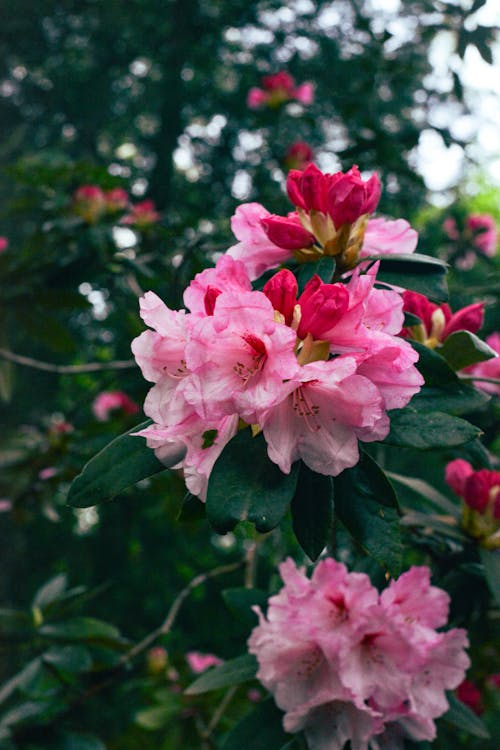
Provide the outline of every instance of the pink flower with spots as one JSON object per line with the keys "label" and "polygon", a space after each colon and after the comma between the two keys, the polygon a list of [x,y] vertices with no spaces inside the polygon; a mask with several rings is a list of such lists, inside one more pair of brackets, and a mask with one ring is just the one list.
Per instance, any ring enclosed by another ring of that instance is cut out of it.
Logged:
{"label": "pink flower with spots", "polygon": [[109,420],[112,412],[119,411],[126,415],[131,415],[136,413],[140,410],[136,403],[121,391],[104,391],[98,395],[92,404],[92,411],[97,420],[103,422]]}
{"label": "pink flower with spots", "polygon": [[447,624],[449,597],[444,591],[430,585],[429,569],[413,567],[379,595],[366,574],[348,572],[344,565],[332,559],[321,560],[310,579],[289,559],[279,567],[285,586],[270,600],[266,617],[256,608],[260,622],[249,637],[249,651],[256,656],[259,664],[257,678],[272,693],[277,704],[284,712],[284,729],[290,732],[304,731],[310,750],[342,750],[348,740],[354,750],[391,747],[402,750],[404,739],[433,740],[436,734],[434,719],[445,713],[448,707],[445,691],[456,688],[463,680],[469,661],[464,650],[468,644],[465,630],[455,629],[445,632],[435,630]]}

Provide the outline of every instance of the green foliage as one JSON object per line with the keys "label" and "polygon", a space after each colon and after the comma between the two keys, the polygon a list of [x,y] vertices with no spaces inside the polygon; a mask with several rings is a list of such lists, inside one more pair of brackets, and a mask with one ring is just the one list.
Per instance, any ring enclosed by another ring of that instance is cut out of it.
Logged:
{"label": "green foliage", "polygon": [[187,695],[195,695],[225,687],[239,684],[255,678],[258,666],[256,658],[250,654],[245,654],[220,665],[212,668],[203,674],[188,687],[186,691]]}

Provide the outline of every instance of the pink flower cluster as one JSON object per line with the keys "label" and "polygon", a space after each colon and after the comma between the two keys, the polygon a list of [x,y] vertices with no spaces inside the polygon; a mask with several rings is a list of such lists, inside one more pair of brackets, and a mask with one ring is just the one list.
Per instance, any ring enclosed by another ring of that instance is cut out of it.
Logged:
{"label": "pink flower cluster", "polygon": [[278,73],[266,76],[261,79],[262,88],[252,87],[248,93],[247,98],[247,106],[252,109],[258,109],[264,106],[275,108],[288,101],[295,100],[305,105],[310,105],[314,99],[314,84],[310,82],[306,82],[297,86],[293,77],[286,71],[280,71]]}
{"label": "pink flower cluster", "polygon": [[102,422],[107,421],[111,418],[111,413],[115,411],[120,411],[126,415],[131,415],[137,413],[139,409],[136,403],[122,391],[102,391],[92,403],[92,411],[97,420]]}
{"label": "pink flower cluster", "polygon": [[[488,214],[470,214],[465,221],[464,234],[464,240],[471,242],[474,248],[487,257],[494,257],[495,255],[498,243],[498,234],[494,217]],[[448,237],[452,240],[456,241],[460,239],[460,234],[456,220],[452,217],[447,217],[443,223],[443,228]],[[473,255],[468,264],[472,265],[474,261]]]}
{"label": "pink flower cluster", "polygon": [[160,216],[156,209],[153,201],[145,200],[131,206],[128,193],[123,188],[116,188],[106,191],[96,185],[81,185],[73,195],[73,210],[88,223],[94,223],[106,214],[115,214],[122,211],[129,210],[121,219],[121,223],[144,228],[151,225],[159,220]]}
{"label": "pink flower cluster", "polygon": [[475,333],[481,328],[484,318],[484,303],[480,302],[469,305],[453,313],[447,304],[438,305],[431,302],[423,295],[410,291],[403,292],[404,311],[415,315],[422,321],[420,325],[404,328],[402,333],[405,337],[419,341],[429,347],[434,348],[443,342],[453,333],[463,330]]}
{"label": "pink flower cluster", "polygon": [[244,204],[238,208],[231,222],[232,231],[240,242],[228,250],[231,256],[244,262],[253,280],[266,271],[294,258],[301,262],[319,259],[324,255],[335,256],[338,271],[346,271],[355,267],[359,259],[374,254],[410,253],[416,248],[417,234],[405,220],[390,221],[381,218],[370,220],[370,216],[375,210],[379,200],[381,188],[378,176],[374,174],[368,181],[363,180],[356,165],[345,173],[323,174],[313,163],[303,171],[290,170],[287,180],[287,193],[296,210],[284,217],[270,214],[262,205],[255,203]]}
{"label": "pink flower cluster", "polygon": [[267,281],[262,291],[252,291],[250,279],[243,263],[225,254],[214,267],[199,273],[184,292],[184,303],[191,312],[171,310],[151,291],[140,300],[141,316],[150,328],[133,341],[132,350],[145,378],[155,384],[145,400],[144,411],[155,423],[140,433],[161,460],[175,443],[183,443],[188,451],[182,463],[188,490],[204,499],[210,472],[220,452],[241,426],[241,421],[258,427],[267,442],[268,456],[287,474],[293,462],[301,458],[314,471],[333,476],[358,462],[358,441],[382,440],[390,430],[387,410],[404,407],[424,382],[414,365],[418,356],[410,345],[397,336],[403,323],[402,301],[397,292],[375,289],[376,266],[365,275],[355,272],[347,283],[325,284],[315,275],[299,297],[295,276],[284,268]]}
{"label": "pink flower cluster", "polygon": [[430,570],[426,567],[413,567],[380,594],[364,573],[349,573],[343,564],[331,559],[321,560],[310,579],[290,558],[279,567],[285,586],[270,599],[266,617],[257,609],[260,623],[252,632],[248,644],[259,663],[258,679],[273,695],[278,706],[285,711],[284,729],[292,733],[304,731],[310,750],[342,750],[348,740],[352,750],[403,750],[405,737],[416,741],[433,740],[436,735],[434,720],[449,709],[444,690],[455,689],[463,680],[470,662],[464,650],[469,643],[463,629],[437,632],[448,620],[449,597],[443,590],[430,585]]}

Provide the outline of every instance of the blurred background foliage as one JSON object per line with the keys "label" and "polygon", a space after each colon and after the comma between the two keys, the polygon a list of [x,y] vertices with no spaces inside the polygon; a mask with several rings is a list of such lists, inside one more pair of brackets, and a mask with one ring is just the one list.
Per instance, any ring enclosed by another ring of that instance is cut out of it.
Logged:
{"label": "blurred background foliage", "polygon": [[[73,511],[64,504],[69,484],[87,459],[118,434],[134,426],[141,418],[115,411],[108,421],[97,421],[90,406],[99,392],[121,390],[141,405],[148,387],[130,360],[130,340],[143,329],[136,299],[141,290],[152,289],[175,307],[188,280],[234,242],[228,220],[240,201],[259,200],[271,211],[289,211],[284,189],[286,151],[297,139],[309,143],[319,165],[330,172],[357,162],[362,170],[379,170],[384,188],[380,211],[415,222],[421,233],[420,253],[441,254],[445,245],[443,199],[428,208],[429,192],[417,167],[421,132],[434,130],[447,147],[457,144],[468,154],[468,145],[438,113],[449,111],[453,120],[468,113],[469,100],[460,75],[460,61],[471,47],[490,65],[495,29],[474,20],[485,0],[405,0],[387,4],[365,0],[262,2],[243,0],[107,0],[1,0],[0,53],[0,234],[10,241],[0,257],[0,349],[50,365],[47,370],[0,356],[2,411],[0,513],[0,677],[4,682],[32,660],[39,661],[15,686],[0,691],[1,707],[14,712],[0,745],[25,750],[77,750],[217,747],[198,730],[213,713],[213,698],[187,699],[170,687],[189,684],[191,676],[183,654],[190,650],[212,651],[224,658],[238,655],[250,626],[235,619],[221,598],[221,588],[244,585],[238,571],[197,590],[181,613],[174,632],[165,640],[177,678],[166,677],[165,667],[155,671],[143,658],[107,686],[107,674],[130,643],[158,626],[176,595],[197,572],[240,559],[251,543],[249,528],[218,538],[201,519],[176,520],[184,493],[183,482],[173,474],[160,475],[98,510]],[[477,582],[472,561],[457,542],[408,530],[415,545],[406,562],[433,560],[444,585],[456,588],[457,565],[464,564],[456,622],[477,626],[485,641],[477,640],[477,675],[484,681],[488,676],[491,634],[482,618],[490,595]],[[161,220],[124,226],[112,210],[89,221],[75,210],[74,191],[85,184],[127,189],[135,202],[153,199]],[[450,279],[453,308],[487,296],[486,333],[500,329],[495,261],[482,256],[472,270],[456,270]],[[261,76],[283,69],[316,86],[315,102],[306,108],[294,101],[276,109],[248,110],[245,97]],[[486,211],[500,218],[498,193],[478,171],[476,196],[446,194],[458,216]],[[295,547],[285,528],[265,541],[256,582],[267,590],[274,563]],[[454,50],[442,76],[437,76],[427,53],[444,32]],[[102,625],[82,624],[77,636],[43,630],[46,625],[92,614]],[[443,466],[453,455],[435,454],[425,464],[425,478],[444,491]],[[491,405],[474,419],[485,431],[487,447],[494,447],[498,414]],[[382,458],[393,472],[415,471],[414,457],[399,450]],[[440,746],[487,747],[488,740],[445,734]],[[58,372],[57,368],[97,362],[104,367],[94,372]],[[56,582],[41,606],[34,593],[53,575]],[[234,703],[233,719],[244,712],[245,693]],[[106,367],[115,360],[126,361],[122,370]]]}

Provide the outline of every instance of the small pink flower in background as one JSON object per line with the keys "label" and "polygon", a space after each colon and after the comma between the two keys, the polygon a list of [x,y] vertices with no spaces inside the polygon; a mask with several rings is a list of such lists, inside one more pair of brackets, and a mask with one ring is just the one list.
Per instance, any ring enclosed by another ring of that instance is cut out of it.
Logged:
{"label": "small pink flower in background", "polygon": [[4,513],[9,512],[12,510],[13,504],[11,500],[6,498],[0,498],[0,513]]}
{"label": "small pink flower in background", "polygon": [[4,252],[8,247],[9,243],[7,238],[0,236],[0,253]]}
{"label": "small pink flower in background", "polygon": [[190,668],[194,674],[199,674],[213,666],[217,666],[223,663],[221,659],[213,654],[194,651],[186,653],[186,659]]}
{"label": "small pink flower in background", "polygon": [[475,714],[481,716],[484,712],[484,708],[481,691],[479,689],[474,683],[467,679],[466,679],[457,687],[456,694],[459,700],[468,706]]}
{"label": "small pink flower in background", "polygon": [[500,471],[486,469],[474,470],[470,463],[462,459],[457,459],[447,464],[445,471],[445,480],[451,488],[464,502],[462,517],[462,525],[466,532],[478,540],[485,547],[494,549],[500,546],[500,538],[498,538],[498,532],[500,528]]}
{"label": "small pink flower in background", "polygon": [[76,213],[84,219],[88,223],[95,223],[102,215],[106,209],[106,199],[103,191],[98,185],[82,185],[73,193],[73,207]]}
{"label": "small pink flower in background", "polygon": [[[483,362],[481,362],[464,369],[464,371],[468,374],[482,378],[488,378],[500,380],[500,333],[496,332],[485,338],[486,342],[499,356]],[[500,383],[494,383],[484,382],[478,380],[473,382],[476,387],[492,395],[500,396]]]}
{"label": "small pink flower in background", "polygon": [[447,623],[449,598],[444,591],[430,585],[430,570],[425,567],[413,567],[379,595],[365,573],[349,573],[344,565],[332,559],[321,560],[308,580],[304,571],[289,559],[279,567],[285,586],[270,599],[266,617],[256,608],[260,623],[253,631],[248,642],[250,652],[256,656],[259,664],[257,678],[273,695],[278,706],[285,711],[284,727],[289,733],[304,731],[310,750],[342,750],[349,739],[356,750],[386,747],[389,735],[400,736],[400,743],[390,747],[400,747],[404,737],[416,740],[434,740],[436,733],[434,719],[445,713],[448,707],[445,691],[455,688],[463,681],[469,660],[464,650],[468,644],[465,630],[455,628],[447,632],[436,631]]}
{"label": "small pink flower in background", "polygon": [[289,169],[304,170],[312,161],[314,157],[314,153],[311,147],[305,141],[297,141],[290,146],[287,150],[284,157],[284,165]]}
{"label": "small pink flower in background", "polygon": [[111,412],[118,410],[127,415],[131,415],[136,413],[140,410],[136,403],[123,392],[119,391],[106,391],[100,393],[93,402],[92,409],[94,415],[98,421],[105,421],[109,420],[111,416]]}
{"label": "small pink flower in background", "polygon": [[471,214],[466,221],[466,227],[472,234],[472,243],[480,252],[489,257],[495,257],[498,241],[498,237],[495,220],[490,214]]}
{"label": "small pink flower in background", "polygon": [[474,303],[453,313],[447,304],[438,305],[431,302],[423,295],[410,291],[403,292],[404,311],[415,315],[423,322],[419,325],[411,326],[403,329],[402,335],[408,338],[416,340],[433,349],[447,339],[448,336],[457,331],[465,330],[475,334],[481,328],[484,318],[484,302]]}
{"label": "small pink flower in background", "polygon": [[39,471],[38,476],[39,480],[45,481],[52,478],[57,475],[58,471],[56,467],[46,467]]}
{"label": "small pink flower in background", "polygon": [[258,690],[254,688],[247,691],[247,697],[249,701],[253,703],[257,703],[262,700],[262,693]]}
{"label": "small pink flower in background", "polygon": [[454,240],[458,240],[460,236],[456,220],[452,217],[447,217],[443,223],[443,229],[446,234],[450,239]]}
{"label": "small pink flower in background", "polygon": [[496,689],[500,689],[500,673],[494,673],[496,674],[492,674],[487,677],[486,682],[491,688]]}
{"label": "small pink flower in background", "polygon": [[156,209],[155,203],[151,200],[144,200],[132,206],[129,213],[124,216],[121,220],[121,223],[134,226],[138,228],[146,228],[158,222],[160,218],[160,214]]}
{"label": "small pink flower in background", "polygon": [[247,96],[247,106],[252,109],[256,109],[266,106],[273,108],[277,107],[286,102],[291,100],[295,100],[305,105],[311,104],[314,99],[314,84],[310,82],[306,82],[297,86],[293,77],[287,71],[280,71],[278,73],[266,76],[261,79],[262,88],[252,87]]}
{"label": "small pink flower in background", "polygon": [[115,188],[105,192],[105,202],[107,211],[114,212],[126,209],[129,204],[129,195],[123,188]]}
{"label": "small pink flower in background", "polygon": [[51,423],[49,429],[49,434],[54,435],[59,435],[70,434],[74,432],[74,428],[72,424],[60,418],[55,418]]}

